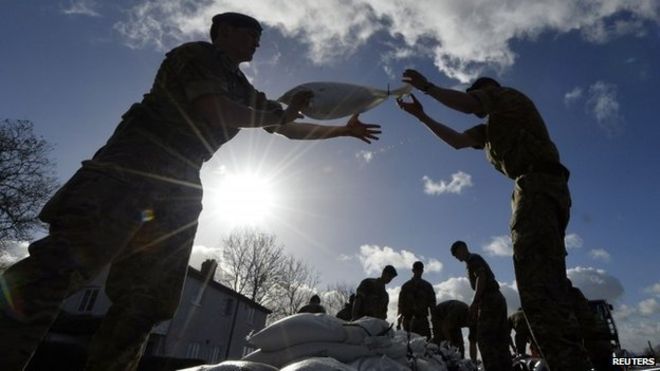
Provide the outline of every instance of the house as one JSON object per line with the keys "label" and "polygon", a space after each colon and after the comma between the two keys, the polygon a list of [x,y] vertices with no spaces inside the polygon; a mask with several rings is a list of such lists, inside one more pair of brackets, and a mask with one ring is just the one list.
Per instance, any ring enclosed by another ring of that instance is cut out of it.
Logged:
{"label": "house", "polygon": [[[246,341],[246,336],[253,331],[258,331],[264,327],[270,310],[214,280],[217,263],[213,260],[206,260],[199,270],[189,266],[179,306],[173,319],[161,323],[154,327],[149,337],[143,360],[159,359],[161,364],[166,360],[171,364],[182,364],[218,363],[226,359],[239,359],[244,355],[254,350]],[[86,347],[111,304],[104,290],[104,283],[108,274],[107,268],[99,277],[63,302],[60,315],[39,348],[58,349],[49,353],[61,354],[62,346],[72,350],[83,360]],[[38,350],[32,363],[49,362],[38,357],[46,352]],[[155,367],[148,367],[148,369],[162,369]]]}

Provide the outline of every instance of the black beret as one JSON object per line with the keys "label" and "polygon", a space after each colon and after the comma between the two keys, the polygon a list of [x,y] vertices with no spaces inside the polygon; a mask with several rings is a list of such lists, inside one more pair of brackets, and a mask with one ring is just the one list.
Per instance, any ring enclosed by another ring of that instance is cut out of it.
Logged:
{"label": "black beret", "polygon": [[262,28],[259,22],[255,18],[248,16],[244,14],[232,12],[225,12],[227,13],[216,14],[212,19],[213,25],[225,23],[230,25],[234,27],[243,28],[250,28],[261,32]]}

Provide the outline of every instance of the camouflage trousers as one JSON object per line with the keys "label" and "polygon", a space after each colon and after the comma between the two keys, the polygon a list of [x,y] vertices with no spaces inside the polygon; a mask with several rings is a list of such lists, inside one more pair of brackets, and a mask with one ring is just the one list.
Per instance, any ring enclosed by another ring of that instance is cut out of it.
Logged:
{"label": "camouflage trousers", "polygon": [[530,324],[532,334],[538,342],[541,351],[552,371],[583,371],[591,368],[586,351],[581,343],[580,328],[568,296],[568,287],[566,282],[565,247],[564,241],[565,231],[569,218],[571,199],[565,179],[554,175],[534,173],[519,177],[516,181],[512,202],[513,213],[511,223],[515,273],[522,307]]}
{"label": "camouflage trousers", "polygon": [[112,304],[90,346],[87,370],[132,370],[136,369],[152,325],[172,317],[178,305],[201,207],[201,188],[158,184],[112,175],[82,167],[55,195],[43,209],[40,218],[50,225],[48,236],[32,243],[29,247],[29,256],[10,267],[0,278],[0,348],[3,354],[0,358],[0,369],[10,371],[23,369],[58,314],[61,302],[97,276],[104,267],[111,264],[105,290]]}
{"label": "camouflage trousers", "polygon": [[506,302],[504,297],[499,290],[493,290],[484,293],[479,305],[478,311],[477,328],[477,342],[483,363],[485,371],[512,371],[512,359],[509,349],[509,331],[507,319],[507,311]]}

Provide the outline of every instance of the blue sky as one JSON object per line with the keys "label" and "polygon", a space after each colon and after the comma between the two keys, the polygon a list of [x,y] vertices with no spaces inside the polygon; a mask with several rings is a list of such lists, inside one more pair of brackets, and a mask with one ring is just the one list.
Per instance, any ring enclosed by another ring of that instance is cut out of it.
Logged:
{"label": "blue sky", "polygon": [[[0,50],[4,51],[0,72],[0,118],[31,119],[38,134],[53,144],[58,177],[63,183],[108,139],[124,111],[149,89],[165,51],[184,41],[205,40],[211,15],[225,11],[241,11],[259,18],[265,27],[254,61],[241,67],[256,87],[274,99],[293,86],[310,81],[340,81],[381,88],[398,86],[402,70],[415,67],[440,86],[461,87],[478,75],[487,74],[526,93],[537,105],[566,166],[571,170],[572,218],[569,227],[569,275],[588,297],[604,297],[614,302],[624,346],[637,350],[649,340],[660,344],[660,277],[658,273],[660,212],[659,127],[651,108],[660,101],[656,87],[660,82],[660,4],[653,1],[575,1],[571,2],[535,1],[392,2],[365,0],[291,3],[284,1],[206,1],[203,5],[180,1],[129,1],[60,0],[54,1],[3,1],[0,5]],[[447,249],[455,239],[465,240],[490,263],[513,309],[517,304],[508,230],[512,182],[492,169],[481,150],[452,150],[389,101],[362,115],[363,121],[383,125],[381,140],[369,146],[348,138],[319,142],[296,142],[248,129],[218,151],[202,172],[206,195],[192,263],[196,264],[236,224],[216,196],[216,186],[235,174],[250,173],[265,181],[277,204],[258,226],[277,235],[288,251],[318,268],[323,283],[356,282],[388,263],[397,265],[401,275],[391,284],[393,295],[409,275],[408,265],[419,258],[427,263],[427,279],[435,285],[441,299],[452,297],[470,299],[462,264],[453,259]],[[455,113],[419,94],[427,111],[437,119],[461,131],[480,122],[476,117]]]}

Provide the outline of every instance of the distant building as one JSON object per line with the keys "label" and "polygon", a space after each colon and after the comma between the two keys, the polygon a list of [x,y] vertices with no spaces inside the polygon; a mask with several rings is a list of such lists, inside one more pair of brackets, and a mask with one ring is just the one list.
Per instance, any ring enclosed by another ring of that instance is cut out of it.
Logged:
{"label": "distant building", "polygon": [[[227,359],[239,359],[244,355],[254,350],[245,340],[250,331],[258,331],[264,327],[270,310],[214,280],[217,263],[213,260],[207,260],[202,264],[201,271],[189,266],[180,303],[175,315],[171,320],[163,322],[152,329],[143,358],[182,359],[204,361],[199,363],[217,363]],[[62,312],[44,340],[44,344],[68,345],[82,350],[86,348],[89,341],[111,304],[104,290],[104,284],[108,273],[107,269],[91,283],[67,299],[61,306]]]}

